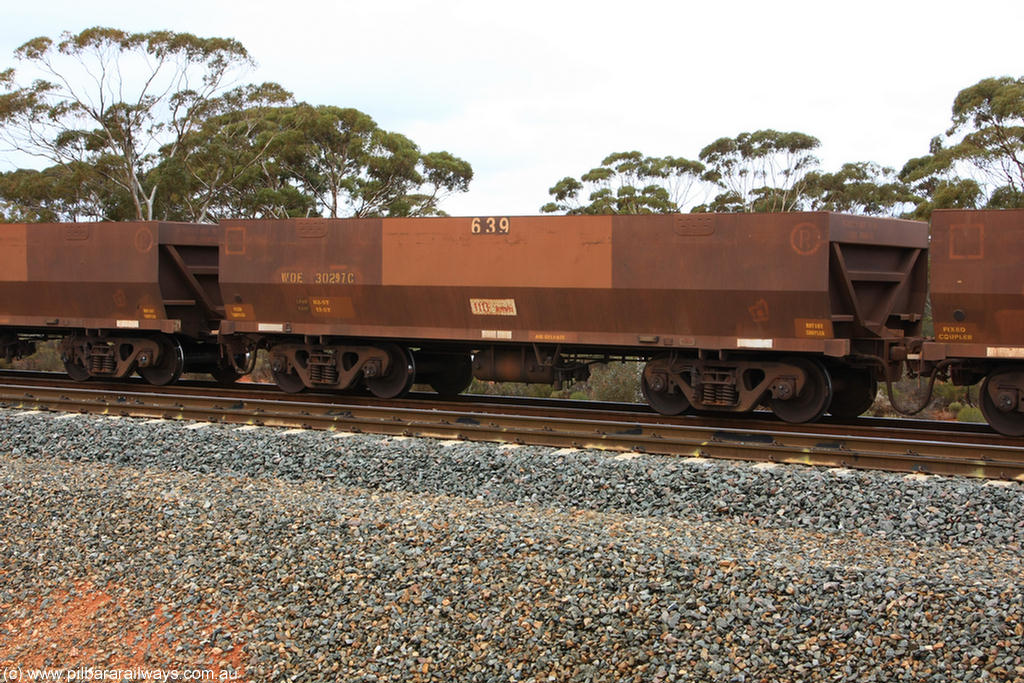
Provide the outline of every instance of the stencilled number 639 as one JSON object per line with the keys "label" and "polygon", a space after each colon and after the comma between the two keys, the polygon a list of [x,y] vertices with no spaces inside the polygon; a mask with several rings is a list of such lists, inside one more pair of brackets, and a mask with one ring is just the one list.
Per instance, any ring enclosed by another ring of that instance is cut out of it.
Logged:
{"label": "stencilled number 639", "polygon": [[471,219],[471,234],[508,234],[510,231],[510,219],[507,217],[476,217]]}

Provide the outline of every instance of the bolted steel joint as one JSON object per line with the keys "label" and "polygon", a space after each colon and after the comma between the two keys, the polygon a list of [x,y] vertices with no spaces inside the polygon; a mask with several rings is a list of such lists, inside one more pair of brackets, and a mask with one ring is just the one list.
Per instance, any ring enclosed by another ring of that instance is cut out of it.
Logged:
{"label": "bolted steel joint", "polygon": [[787,378],[776,380],[772,385],[770,391],[773,399],[786,400],[793,398],[796,392],[796,385],[795,380]]}
{"label": "bolted steel joint", "polygon": [[1018,405],[1018,392],[1014,390],[1002,390],[997,393],[995,403],[996,407],[1001,411],[1006,412],[1016,410]]}
{"label": "bolted steel joint", "polygon": [[661,393],[668,389],[668,383],[667,378],[664,374],[658,373],[652,373],[648,380],[648,385],[652,391]]}
{"label": "bolted steel joint", "polygon": [[364,377],[371,378],[377,377],[381,375],[381,361],[377,359],[371,359],[364,364],[363,369],[363,373]]}

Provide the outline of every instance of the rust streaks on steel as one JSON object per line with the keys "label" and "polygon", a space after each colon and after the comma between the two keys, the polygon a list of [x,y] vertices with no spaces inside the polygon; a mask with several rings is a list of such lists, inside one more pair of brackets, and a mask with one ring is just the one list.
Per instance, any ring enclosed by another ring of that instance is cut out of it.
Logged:
{"label": "rust streaks on steel", "polygon": [[[219,334],[259,334],[271,332],[479,344],[494,341],[640,349],[756,349],[841,356],[851,353],[851,340],[868,339],[852,351],[877,355],[879,335],[915,336],[919,330],[926,286],[927,225],[907,220],[809,212],[770,214],[690,214],[626,216],[521,216],[340,219],[225,220],[218,283],[227,306]],[[727,258],[742,268],[706,268]]]}
{"label": "rust streaks on steel", "polygon": [[129,384],[120,387],[38,383],[5,378],[0,386],[0,407],[51,410],[331,430],[534,445],[758,461],[1004,479],[1024,481],[1024,441],[980,434],[942,434],[817,424],[796,428],[763,421],[756,427],[737,421],[727,426],[697,418],[667,419],[653,414],[604,412],[573,409],[540,411],[535,408],[429,401],[366,402],[356,397],[335,397],[328,403],[321,396],[300,400],[263,391],[245,392],[239,389],[203,390]]}

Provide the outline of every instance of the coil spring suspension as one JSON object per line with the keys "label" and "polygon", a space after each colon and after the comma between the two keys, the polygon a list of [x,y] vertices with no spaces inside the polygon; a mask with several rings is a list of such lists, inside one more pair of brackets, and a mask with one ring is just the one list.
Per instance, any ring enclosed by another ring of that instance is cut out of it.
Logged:
{"label": "coil spring suspension", "polygon": [[737,376],[733,370],[725,368],[707,368],[701,374],[701,399],[704,404],[710,406],[734,406],[739,404],[739,392],[737,386]]}
{"label": "coil spring suspension", "polygon": [[330,354],[312,354],[309,360],[309,367],[310,379],[312,383],[319,384],[334,385],[338,383],[339,375],[334,356]]}
{"label": "coil spring suspension", "polygon": [[729,406],[738,404],[739,394],[734,384],[728,384],[708,383],[703,385],[702,390],[702,402],[707,405]]}
{"label": "coil spring suspension", "polygon": [[95,375],[106,374],[113,374],[116,368],[116,361],[114,355],[114,349],[110,347],[104,347],[95,347],[90,350],[90,372]]}

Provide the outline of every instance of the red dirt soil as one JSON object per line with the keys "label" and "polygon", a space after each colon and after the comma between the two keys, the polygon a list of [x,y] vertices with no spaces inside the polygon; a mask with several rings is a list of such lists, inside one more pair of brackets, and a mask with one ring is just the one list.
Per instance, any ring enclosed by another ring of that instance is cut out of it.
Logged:
{"label": "red dirt soil", "polygon": [[203,641],[217,628],[231,632],[231,615],[220,615],[216,623],[211,622],[215,610],[198,606],[185,613],[166,613],[162,605],[145,615],[131,608],[130,594],[113,584],[101,591],[89,582],[77,582],[72,590],[56,590],[31,602],[17,602],[5,605],[0,617],[0,668],[46,669],[167,670],[208,670],[213,672],[213,680],[246,681],[244,647],[238,643],[228,650],[208,645],[202,646],[199,661],[180,662],[181,654],[174,651],[179,643],[164,638],[168,626],[190,620],[208,623],[200,631]]}

